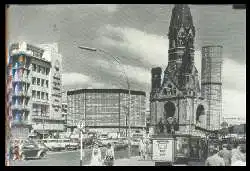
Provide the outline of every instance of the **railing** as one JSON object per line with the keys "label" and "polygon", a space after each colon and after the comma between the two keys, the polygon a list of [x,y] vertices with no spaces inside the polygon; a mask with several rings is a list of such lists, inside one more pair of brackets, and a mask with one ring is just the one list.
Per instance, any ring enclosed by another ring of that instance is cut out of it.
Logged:
{"label": "railing", "polygon": [[25,54],[31,56],[33,56],[33,52],[29,50],[24,51],[19,49],[15,49],[13,50],[12,50],[10,54],[11,56],[14,55],[21,54]]}
{"label": "railing", "polygon": [[24,82],[31,83],[31,77],[30,76],[26,77],[22,76],[24,77],[18,78],[20,77],[14,77],[13,82]]}
{"label": "railing", "polygon": [[30,97],[31,95],[31,91],[20,91],[18,92],[12,91],[12,96],[26,96]]}

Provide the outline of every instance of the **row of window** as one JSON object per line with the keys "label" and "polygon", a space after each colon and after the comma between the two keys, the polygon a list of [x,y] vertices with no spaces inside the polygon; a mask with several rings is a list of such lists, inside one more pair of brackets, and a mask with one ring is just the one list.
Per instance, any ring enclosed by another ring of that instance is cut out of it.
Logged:
{"label": "row of window", "polygon": [[43,87],[47,87],[48,89],[49,81],[47,80],[34,77],[32,77],[32,83],[33,85],[37,85]]}
{"label": "row of window", "polygon": [[35,99],[49,100],[48,93],[38,91],[32,90],[32,98],[34,99],[37,98]]}
{"label": "row of window", "polygon": [[37,64],[32,64],[32,71],[34,71],[38,73],[44,74],[45,75],[49,75],[50,69],[51,68],[48,68],[41,66]]}

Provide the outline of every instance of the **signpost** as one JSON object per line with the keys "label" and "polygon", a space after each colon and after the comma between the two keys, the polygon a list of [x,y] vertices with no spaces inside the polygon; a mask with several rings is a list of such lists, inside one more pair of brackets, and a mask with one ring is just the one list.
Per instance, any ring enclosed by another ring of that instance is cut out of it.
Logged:
{"label": "signpost", "polygon": [[81,120],[78,125],[78,127],[80,131],[80,166],[82,166],[82,159],[83,155],[82,150],[83,149],[82,144],[83,135],[82,132],[85,125],[83,121]]}
{"label": "signpost", "polygon": [[172,165],[172,164],[174,161],[175,151],[175,147],[174,142],[175,144],[174,138],[170,137],[165,137],[163,138],[154,138],[153,141],[153,160],[154,160],[156,165],[163,164],[168,165]]}

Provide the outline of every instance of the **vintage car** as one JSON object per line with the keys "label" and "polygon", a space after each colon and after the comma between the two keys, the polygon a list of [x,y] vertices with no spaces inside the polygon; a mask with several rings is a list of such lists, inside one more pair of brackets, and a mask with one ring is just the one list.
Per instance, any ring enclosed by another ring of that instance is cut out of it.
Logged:
{"label": "vintage car", "polygon": [[77,150],[79,147],[79,142],[76,141],[72,139],[71,139],[67,141],[66,141],[65,145],[65,149],[68,150]]}
{"label": "vintage car", "polygon": [[40,159],[46,157],[47,153],[47,148],[38,143],[35,143],[37,142],[30,140],[26,140],[28,141],[25,141],[21,144],[20,149],[20,155],[22,160],[33,158],[38,158]]}

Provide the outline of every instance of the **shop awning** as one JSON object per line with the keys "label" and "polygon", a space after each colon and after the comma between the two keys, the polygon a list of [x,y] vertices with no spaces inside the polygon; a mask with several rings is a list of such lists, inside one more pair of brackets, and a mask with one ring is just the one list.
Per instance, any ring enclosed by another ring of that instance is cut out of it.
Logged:
{"label": "shop awning", "polygon": [[35,131],[39,134],[45,135],[48,135],[50,133],[46,130],[37,130]]}

